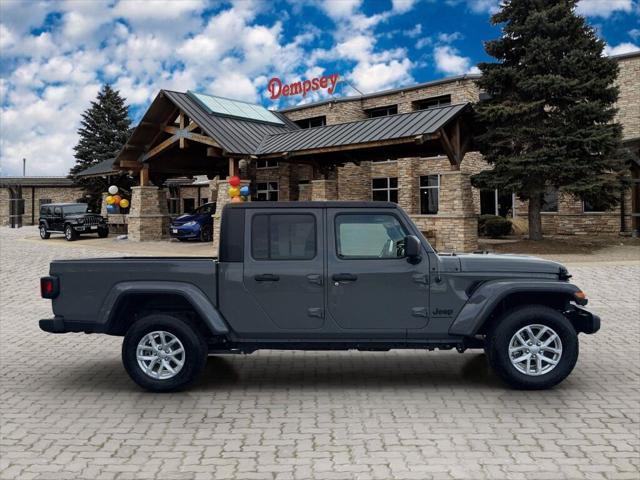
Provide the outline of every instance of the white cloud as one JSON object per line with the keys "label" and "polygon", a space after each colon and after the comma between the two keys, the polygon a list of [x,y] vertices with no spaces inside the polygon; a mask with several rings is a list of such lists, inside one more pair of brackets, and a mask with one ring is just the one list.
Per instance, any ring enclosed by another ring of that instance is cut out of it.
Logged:
{"label": "white cloud", "polygon": [[472,67],[471,59],[468,57],[461,56],[459,51],[454,47],[446,45],[435,46],[433,54],[436,65],[436,69],[448,75],[459,75],[470,72]]}
{"label": "white cloud", "polygon": [[417,0],[392,0],[392,10],[400,14],[405,13],[411,10],[417,2]]}
{"label": "white cloud", "polygon": [[463,38],[463,35],[459,32],[455,32],[451,33],[439,33],[437,38],[439,42],[446,43],[453,43],[453,42]]}
{"label": "white cloud", "polygon": [[327,15],[335,20],[348,18],[350,16],[360,7],[362,0],[319,0],[318,5]]}
{"label": "white cloud", "polygon": [[616,12],[630,12],[634,9],[633,0],[580,0],[577,6],[577,13],[587,16],[607,18]]}
{"label": "white cloud", "polygon": [[418,23],[413,27],[413,28],[404,32],[404,34],[410,38],[415,38],[421,35],[422,33],[422,24]]}
{"label": "white cloud", "polygon": [[634,28],[628,32],[629,36],[635,40],[636,40],[640,39],[640,29],[636,28]]}
{"label": "white cloud", "polygon": [[497,12],[500,8],[501,0],[446,0],[446,3],[452,6],[456,6],[464,2],[469,10],[474,13],[479,14],[493,14]]}
{"label": "white cloud", "polygon": [[393,87],[399,84],[405,84],[413,81],[410,71],[413,62],[406,58],[402,60],[392,60],[388,62],[381,62],[372,64],[365,62],[359,63],[354,69],[351,78],[354,82],[355,86],[364,93],[369,93]]}
{"label": "white cloud", "polygon": [[605,56],[609,56],[620,55],[640,51],[640,47],[632,43],[626,42],[613,46],[606,45],[603,53]]}

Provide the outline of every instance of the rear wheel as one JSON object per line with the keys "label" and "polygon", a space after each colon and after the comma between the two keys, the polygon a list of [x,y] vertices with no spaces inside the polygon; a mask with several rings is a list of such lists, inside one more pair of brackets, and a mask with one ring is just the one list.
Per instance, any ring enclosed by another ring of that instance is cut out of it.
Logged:
{"label": "rear wheel", "polygon": [[565,379],[572,371],[577,361],[579,349],[577,333],[568,319],[554,309],[539,305],[530,305],[513,310],[500,319],[488,335],[486,347],[487,357],[496,374],[514,388],[533,390],[550,388]]}
{"label": "rear wheel", "polygon": [[179,318],[163,314],[152,314],[136,322],[128,331],[123,341],[122,356],[124,366],[131,378],[141,387],[154,392],[168,392],[184,389],[195,381],[205,366],[207,355],[207,346],[204,338],[194,327]]}
{"label": "rear wheel", "polygon": [[43,222],[39,227],[39,232],[41,239],[45,239],[45,240],[50,238],[50,231],[49,233],[46,226]]}
{"label": "rear wheel", "polygon": [[99,238],[105,238],[107,237],[109,233],[109,229],[107,228],[98,228],[98,234]]}
{"label": "rear wheel", "polygon": [[73,241],[77,239],[78,235],[78,234],[73,228],[70,224],[66,224],[64,232],[65,238],[68,241]]}

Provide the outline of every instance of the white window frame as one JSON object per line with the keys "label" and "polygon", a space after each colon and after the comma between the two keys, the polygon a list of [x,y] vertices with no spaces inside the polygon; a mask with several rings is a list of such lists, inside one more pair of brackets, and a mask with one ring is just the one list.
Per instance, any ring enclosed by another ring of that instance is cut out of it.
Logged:
{"label": "white window frame", "polygon": [[[371,180],[371,193],[373,199],[373,193],[377,191],[381,191],[386,192],[387,202],[394,202],[390,198],[392,190],[398,192],[397,195],[399,195],[399,186],[393,187],[390,186],[390,179],[395,178],[396,180],[396,185],[398,185],[398,177],[373,177]],[[373,188],[373,180],[379,180],[381,179],[386,179],[387,182],[387,186],[383,188]]]}
{"label": "white window frame", "polygon": [[420,177],[418,180],[419,184],[419,195],[420,205],[419,203],[420,212],[422,212],[422,190],[437,189],[438,212],[434,213],[419,213],[422,215],[438,215],[440,208],[440,196],[441,178],[441,174],[429,174],[425,175],[419,175],[419,177],[437,176],[437,185],[433,186],[420,186]]}
{"label": "white window frame", "polygon": [[[279,182],[265,181],[267,182],[260,182],[256,184],[256,201],[269,201],[269,194],[275,192],[278,198],[272,201],[279,201]],[[267,198],[265,199],[259,199],[259,194],[265,194]],[[258,187],[262,184],[266,184],[266,189],[261,189]],[[275,184],[275,189],[273,189],[269,186],[272,184]]]}

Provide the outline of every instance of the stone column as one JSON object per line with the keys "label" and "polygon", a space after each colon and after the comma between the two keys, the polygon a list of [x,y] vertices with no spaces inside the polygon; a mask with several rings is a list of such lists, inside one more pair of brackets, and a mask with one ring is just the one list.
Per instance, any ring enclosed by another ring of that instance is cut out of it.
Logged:
{"label": "stone column", "polygon": [[419,178],[416,174],[418,159],[412,158],[397,159],[398,177],[398,205],[402,208],[409,214],[419,214]]}
{"label": "stone column", "polygon": [[168,214],[166,191],[155,186],[137,186],[132,188],[132,192],[130,212],[128,216],[128,238],[133,241],[143,241],[160,240],[168,236],[168,231],[170,218]]}
{"label": "stone column", "polygon": [[470,180],[470,175],[459,171],[452,171],[440,175],[440,187],[439,210],[437,216],[436,234],[438,239],[436,248],[467,252],[477,249],[477,221]]}
{"label": "stone column", "polygon": [[107,206],[106,197],[110,195],[108,192],[104,192],[100,195],[102,195],[102,197],[100,215],[106,218],[108,217]]}
{"label": "stone column", "polygon": [[352,163],[348,163],[343,167],[338,167],[337,171],[338,185],[338,199],[343,200],[364,201],[371,200],[371,162],[365,161],[358,166]]}
{"label": "stone column", "polygon": [[311,200],[316,201],[324,201],[337,200],[338,196],[337,181],[335,180],[322,179],[318,180],[311,180]]}
{"label": "stone column", "polygon": [[[218,255],[220,239],[221,219],[224,206],[231,202],[228,193],[229,184],[227,179],[224,180],[217,180],[217,187],[216,210],[213,216],[213,227],[212,231],[214,256]],[[240,189],[244,186],[250,186],[250,180],[241,180]]]}
{"label": "stone column", "polygon": [[305,184],[300,184],[299,187],[298,201],[310,201],[311,199],[312,189],[312,185],[309,183]]}

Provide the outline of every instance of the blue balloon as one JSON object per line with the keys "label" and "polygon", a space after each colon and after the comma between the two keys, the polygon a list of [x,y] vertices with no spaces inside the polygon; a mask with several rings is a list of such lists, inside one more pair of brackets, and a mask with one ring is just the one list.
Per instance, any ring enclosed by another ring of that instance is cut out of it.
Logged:
{"label": "blue balloon", "polygon": [[107,205],[107,212],[110,213],[114,214],[117,213],[118,207],[114,205]]}
{"label": "blue balloon", "polygon": [[250,193],[250,191],[249,186],[242,186],[240,190],[240,195],[243,196],[248,197]]}

